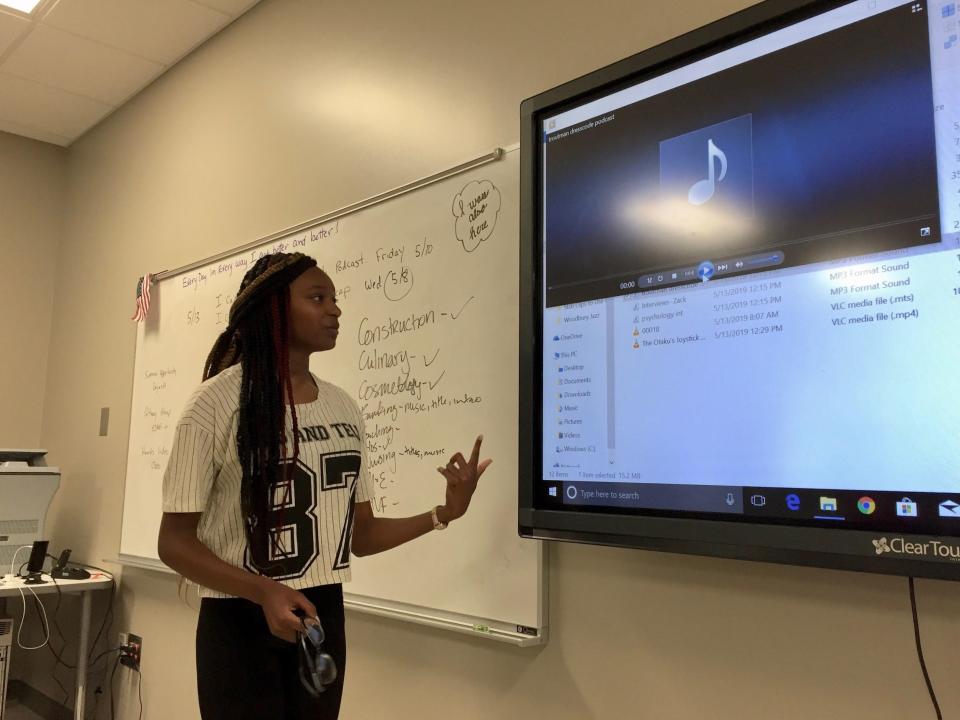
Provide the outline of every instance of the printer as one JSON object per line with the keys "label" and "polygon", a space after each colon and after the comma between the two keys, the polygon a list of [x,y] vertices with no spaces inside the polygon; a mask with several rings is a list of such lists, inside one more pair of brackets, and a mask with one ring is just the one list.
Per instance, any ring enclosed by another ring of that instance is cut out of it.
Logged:
{"label": "printer", "polygon": [[[0,449],[0,577],[10,572],[11,563],[17,549],[44,537],[44,527],[46,514],[51,501],[60,483],[60,472],[58,468],[48,467],[45,460],[46,450],[28,450]],[[30,555],[25,551],[18,557],[18,565],[27,560]],[[14,566],[13,573],[19,569]]]}

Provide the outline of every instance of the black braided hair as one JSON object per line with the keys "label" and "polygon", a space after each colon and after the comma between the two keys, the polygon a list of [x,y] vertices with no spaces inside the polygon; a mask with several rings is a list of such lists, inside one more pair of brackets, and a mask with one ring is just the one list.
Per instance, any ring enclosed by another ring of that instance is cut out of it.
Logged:
{"label": "black braided hair", "polygon": [[[285,473],[299,454],[298,424],[289,369],[288,324],[291,281],[316,264],[314,259],[299,253],[277,253],[262,257],[246,272],[230,310],[228,326],[216,341],[205,363],[203,379],[207,380],[239,362],[242,368],[237,436],[237,451],[242,470],[241,504],[251,561],[261,571],[265,569],[251,550],[266,544],[253,542],[255,534],[266,532],[264,520],[269,509],[270,489],[277,481],[282,462]],[[293,452],[288,455],[285,425],[287,404],[293,421]]]}

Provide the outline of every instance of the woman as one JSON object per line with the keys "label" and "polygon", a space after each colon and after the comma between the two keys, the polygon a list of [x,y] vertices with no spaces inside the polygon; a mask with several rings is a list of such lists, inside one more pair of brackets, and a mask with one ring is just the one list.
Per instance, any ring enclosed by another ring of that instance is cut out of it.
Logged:
{"label": "woman", "polygon": [[[215,343],[204,369],[204,382],[189,401],[177,428],[163,484],[163,515],[159,537],[159,555],[166,564],[202,588],[196,650],[199,699],[203,720],[330,719],[338,717],[345,665],[345,646],[342,583],[350,579],[350,553],[360,556],[388,550],[456,520],[466,513],[478,481],[491,461],[478,462],[482,437],[476,440],[469,462],[458,452],[439,471],[446,480],[446,503],[417,516],[399,519],[375,518],[371,510],[372,488],[366,464],[363,420],[355,402],[341,389],[311,375],[309,355],[335,347],[341,311],[336,302],[334,285],[313,259],[301,254],[276,254],[263,257],[246,273],[230,312],[228,326]],[[322,649],[332,656],[339,676],[322,692],[301,679],[300,634],[306,618],[316,618],[327,635]]]}

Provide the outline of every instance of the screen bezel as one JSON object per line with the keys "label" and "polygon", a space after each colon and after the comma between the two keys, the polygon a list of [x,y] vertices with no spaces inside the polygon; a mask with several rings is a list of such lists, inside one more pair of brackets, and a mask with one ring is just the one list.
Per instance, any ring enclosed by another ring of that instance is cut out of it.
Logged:
{"label": "screen bezel", "polygon": [[960,580],[960,563],[924,560],[874,553],[871,540],[883,534],[918,544],[936,540],[957,544],[956,538],[905,533],[798,526],[731,520],[617,514],[609,509],[603,512],[561,511],[537,507],[536,494],[543,483],[542,460],[542,300],[543,296],[540,181],[542,172],[540,151],[542,119],[805,19],[857,0],[766,0],[758,4],[530,98],[521,103],[520,271],[519,462],[518,514],[519,534],[525,537],[596,544],[888,574]]}

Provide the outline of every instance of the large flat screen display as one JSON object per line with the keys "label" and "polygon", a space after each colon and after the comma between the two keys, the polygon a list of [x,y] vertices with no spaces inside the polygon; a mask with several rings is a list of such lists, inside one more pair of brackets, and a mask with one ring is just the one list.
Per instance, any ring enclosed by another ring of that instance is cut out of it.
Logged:
{"label": "large flat screen display", "polygon": [[960,3],[887,0],[805,2],[772,0],[525,101],[522,107],[521,450],[520,530],[523,535],[895,573],[960,579]]}

